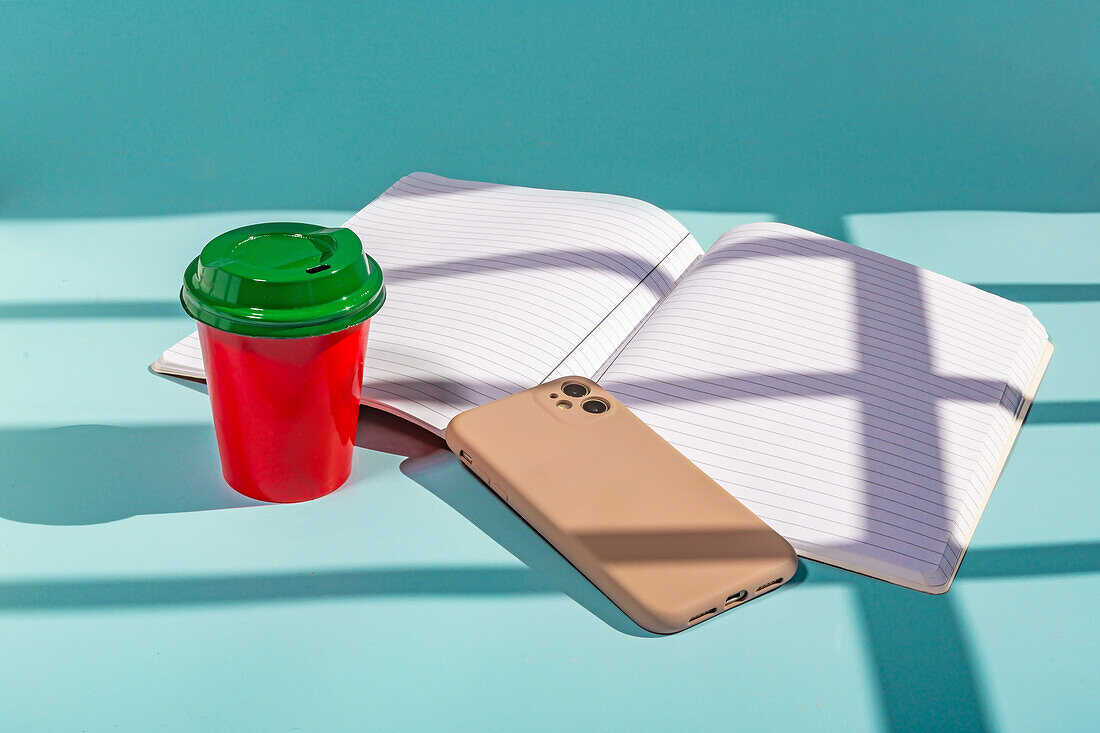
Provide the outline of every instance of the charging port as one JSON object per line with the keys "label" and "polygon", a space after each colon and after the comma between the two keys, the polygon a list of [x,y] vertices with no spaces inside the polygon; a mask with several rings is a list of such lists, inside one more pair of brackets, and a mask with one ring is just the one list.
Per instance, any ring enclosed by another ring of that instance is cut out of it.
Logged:
{"label": "charging port", "polygon": [[736,593],[731,595],[726,599],[725,604],[727,606],[738,602],[743,600],[747,595],[747,590],[741,590]]}
{"label": "charging port", "polygon": [[710,609],[690,618],[688,622],[689,624],[709,616],[717,612],[717,608],[712,608]]}
{"label": "charging port", "polygon": [[463,450],[460,450],[459,454],[462,460],[469,464],[472,464],[473,460],[471,456]]}

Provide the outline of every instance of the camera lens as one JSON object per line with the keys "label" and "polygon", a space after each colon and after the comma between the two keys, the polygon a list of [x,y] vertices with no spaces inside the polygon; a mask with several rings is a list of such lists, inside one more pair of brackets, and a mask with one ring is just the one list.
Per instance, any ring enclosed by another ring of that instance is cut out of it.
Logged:
{"label": "camera lens", "polygon": [[589,390],[584,385],[577,383],[567,383],[563,386],[562,390],[568,397],[579,398],[587,395]]}
{"label": "camera lens", "polygon": [[609,405],[604,401],[597,399],[592,399],[585,401],[582,405],[582,409],[587,412],[595,414],[605,413],[609,409]]}

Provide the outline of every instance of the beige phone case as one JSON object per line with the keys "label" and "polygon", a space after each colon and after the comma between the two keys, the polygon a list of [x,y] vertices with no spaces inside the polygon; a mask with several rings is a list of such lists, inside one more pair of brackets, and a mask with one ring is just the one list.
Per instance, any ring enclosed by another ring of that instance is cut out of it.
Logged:
{"label": "beige phone case", "polygon": [[[658,633],[673,633],[776,588],[792,576],[798,563],[791,545],[592,380],[568,376],[460,414],[451,421],[445,434],[448,445],[480,478],[642,628]],[[610,408],[601,414],[588,413],[581,405],[594,398]],[[582,385],[589,393],[578,399],[565,394],[568,383]]]}

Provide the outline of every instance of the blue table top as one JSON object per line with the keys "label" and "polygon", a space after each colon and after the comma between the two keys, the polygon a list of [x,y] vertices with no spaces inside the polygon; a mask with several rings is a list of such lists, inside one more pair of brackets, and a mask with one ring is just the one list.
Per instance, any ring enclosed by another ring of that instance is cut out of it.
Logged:
{"label": "blue table top", "polygon": [[[918,730],[953,724],[973,729],[1087,728],[1096,724],[1100,643],[1095,616],[1100,598],[1100,379],[1100,215],[962,212],[847,216],[848,241],[922,265],[1028,304],[1047,328],[1057,349],[1035,404],[950,593],[932,597],[807,561],[793,582],[765,598],[672,637],[653,637],[635,626],[427,435],[379,412],[363,409],[354,474],[346,486],[323,500],[292,506],[262,505],[234,494],[220,478],[207,398],[201,386],[151,374],[146,365],[193,327],[175,301],[184,265],[210,237],[232,227],[265,219],[342,223],[347,213],[279,211],[129,219],[0,221],[0,242],[8,270],[0,300],[0,339],[7,347],[0,397],[0,707],[0,725],[8,730],[241,730],[450,729],[511,730],[711,728]],[[728,227],[768,215],[678,213],[704,244]]]}

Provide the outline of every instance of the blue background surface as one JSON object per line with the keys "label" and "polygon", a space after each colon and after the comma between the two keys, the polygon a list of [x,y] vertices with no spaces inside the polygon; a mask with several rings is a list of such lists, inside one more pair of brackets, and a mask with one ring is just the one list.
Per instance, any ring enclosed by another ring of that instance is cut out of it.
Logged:
{"label": "blue background surface", "polygon": [[[0,297],[0,342],[6,345],[0,392],[0,728],[14,730],[674,729],[1015,730],[1096,728],[1100,648],[1094,613],[1100,602],[1100,342],[1100,215],[975,211],[989,209],[1059,212],[1100,210],[1100,8],[1093,3],[799,3],[375,4],[104,4],[0,3],[0,250],[7,268]],[[704,245],[738,222],[773,218],[821,231],[984,287],[1032,307],[1057,345],[1049,373],[950,593],[935,598],[812,563],[773,595],[670,638],[648,638],[430,438],[364,409],[352,481],[336,494],[301,506],[263,506],[232,493],[220,479],[207,396],[195,386],[149,374],[146,364],[193,327],[175,301],[181,270],[202,243],[223,230],[265,219],[337,224],[402,175],[417,169],[468,179],[625,193],[674,209]]]}
{"label": "blue background surface", "polygon": [[[1008,294],[1033,308],[1057,346],[1035,404],[949,593],[934,597],[807,561],[793,581],[768,596],[669,638],[648,638],[434,440],[372,410],[362,410],[354,474],[344,489],[301,505],[260,505],[234,494],[220,478],[207,396],[193,384],[151,375],[146,364],[194,327],[174,299],[181,271],[196,245],[227,229],[258,220],[303,220],[338,225],[350,212],[269,211],[141,218],[0,222],[0,244],[11,272],[0,301],[0,342],[10,347],[0,390],[0,728],[14,730],[603,730],[742,729],[874,731],[1096,729],[1100,647],[1094,616],[1100,604],[1100,379],[1100,255],[1098,214],[928,213],[849,216],[844,225],[851,241]],[[677,216],[705,242],[746,215],[679,212]],[[58,270],[35,267],[44,250],[56,255]]]}
{"label": "blue background surface", "polygon": [[1100,4],[1069,0],[896,3],[857,2],[293,3],[270,1],[259,3],[0,3],[0,216],[116,215],[263,208],[358,208],[400,176],[417,169],[467,179],[628,194],[667,208],[721,211],[771,211],[782,221],[837,236],[846,213],[941,209],[1094,211],[1100,208],[1100,43]]}

